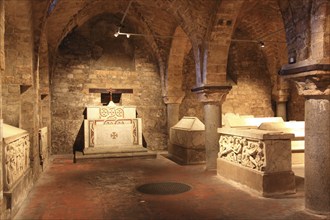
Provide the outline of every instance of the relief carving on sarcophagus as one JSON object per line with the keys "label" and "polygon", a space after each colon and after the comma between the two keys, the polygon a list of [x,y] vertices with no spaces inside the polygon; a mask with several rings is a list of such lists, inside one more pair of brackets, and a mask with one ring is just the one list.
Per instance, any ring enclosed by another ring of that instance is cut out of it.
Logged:
{"label": "relief carving on sarcophagus", "polygon": [[294,136],[293,134],[277,131],[271,131],[252,128],[218,128],[220,134],[219,145],[219,150],[217,162],[217,172],[219,176],[246,186],[259,193],[263,196],[268,196],[277,195],[295,192],[295,177],[292,171],[291,156],[291,140]]}
{"label": "relief carving on sarcophagus", "polygon": [[263,171],[265,167],[265,159],[264,146],[264,142],[260,141],[249,140],[245,138],[236,136],[221,135],[219,142],[220,149],[219,147],[219,157],[242,165],[256,170]]}
{"label": "relief carving on sarcophagus", "polygon": [[4,143],[3,147],[4,157],[4,185],[6,190],[10,190],[15,184],[24,174],[28,170],[30,166],[29,150],[30,148],[29,134],[24,130],[5,124],[4,125]]}
{"label": "relief carving on sarcophagus", "polygon": [[30,147],[28,134],[10,143],[5,146],[5,168],[6,178],[5,180],[8,187],[15,183],[23,174],[25,170],[29,167],[29,147]]}

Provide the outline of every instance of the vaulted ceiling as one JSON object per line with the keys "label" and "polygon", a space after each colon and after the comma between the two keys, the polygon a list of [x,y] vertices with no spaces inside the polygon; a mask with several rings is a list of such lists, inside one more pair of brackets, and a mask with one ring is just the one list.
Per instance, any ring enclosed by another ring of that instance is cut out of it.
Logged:
{"label": "vaulted ceiling", "polygon": [[[167,36],[172,36],[179,25],[182,28],[190,40],[195,42],[202,41],[214,19],[221,3],[224,2],[231,2],[227,0],[34,0],[33,8],[36,45],[41,45],[37,42],[43,34],[47,38],[49,51],[55,54],[59,45],[66,35],[92,18],[105,13],[112,15],[114,21],[116,26],[122,26],[121,32],[125,32],[143,34],[145,42],[166,62],[170,50],[172,39]],[[228,11],[223,14],[238,13],[236,25],[238,28],[240,21],[244,23],[241,27],[252,33],[251,37],[260,37],[265,33],[255,33],[254,23],[250,25],[246,23],[253,14],[254,9],[258,9],[258,14],[256,19],[264,23],[281,20],[281,16],[278,9],[277,0],[267,0],[263,1],[253,0],[245,0],[243,6],[240,11]],[[114,34],[116,30],[108,30]],[[274,31],[274,26],[270,28]],[[281,38],[283,38],[283,30]]]}

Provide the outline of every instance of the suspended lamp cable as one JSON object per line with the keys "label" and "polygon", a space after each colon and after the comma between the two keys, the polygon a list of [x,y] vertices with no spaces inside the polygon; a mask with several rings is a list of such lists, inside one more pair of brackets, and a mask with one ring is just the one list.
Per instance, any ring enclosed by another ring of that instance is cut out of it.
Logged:
{"label": "suspended lamp cable", "polygon": [[130,0],[130,1],[127,7],[121,20],[120,25],[118,28],[118,31],[113,35],[116,37],[118,37],[120,35],[126,35],[128,39],[130,36],[131,35],[133,35],[129,33],[125,33],[125,34],[120,32],[121,27],[123,27],[123,23],[128,12],[131,5],[133,1],[134,0]]}

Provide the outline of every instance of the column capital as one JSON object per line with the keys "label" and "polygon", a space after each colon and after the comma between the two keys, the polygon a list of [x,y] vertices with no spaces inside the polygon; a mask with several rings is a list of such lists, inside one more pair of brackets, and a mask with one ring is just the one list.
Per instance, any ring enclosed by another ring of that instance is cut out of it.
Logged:
{"label": "column capital", "polygon": [[281,102],[287,102],[289,98],[289,90],[287,89],[282,89],[280,90],[277,91],[277,94],[273,95],[275,94],[272,95],[272,99],[278,103]]}
{"label": "column capital", "polygon": [[319,75],[309,76],[298,78],[293,79],[294,82],[298,90],[299,95],[307,96],[324,96],[328,98],[330,98],[330,73],[326,75]]}
{"label": "column capital", "polygon": [[185,95],[186,94],[183,94],[179,95],[169,95],[163,96],[163,100],[165,104],[181,104],[183,99],[184,99]]}
{"label": "column capital", "polygon": [[298,77],[302,77],[306,76],[317,75],[329,74],[330,70],[330,64],[328,60],[327,59],[317,60],[309,59],[307,59],[293,64],[289,64],[283,65],[278,73],[285,79],[290,79]]}
{"label": "column capital", "polygon": [[217,103],[221,104],[225,101],[226,97],[227,93],[228,94],[232,87],[231,85],[204,85],[200,86],[197,86],[190,90],[195,93],[196,93],[200,102],[205,103]]}
{"label": "column capital", "polygon": [[330,64],[327,59],[317,60],[310,59],[306,59],[306,60],[293,64],[284,65],[278,73],[286,79],[294,81],[298,90],[299,95],[307,96],[319,96],[330,97]]}

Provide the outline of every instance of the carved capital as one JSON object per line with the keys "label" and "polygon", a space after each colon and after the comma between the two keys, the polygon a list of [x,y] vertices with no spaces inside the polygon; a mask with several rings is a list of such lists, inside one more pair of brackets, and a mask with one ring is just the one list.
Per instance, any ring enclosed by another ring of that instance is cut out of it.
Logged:
{"label": "carved capital", "polygon": [[325,96],[329,98],[330,98],[330,74],[326,74],[328,75],[320,75],[308,76],[301,78],[295,78],[294,81],[296,86],[298,90],[299,95],[308,96]]}
{"label": "carved capital", "polygon": [[185,95],[184,93],[180,95],[169,95],[163,96],[163,100],[165,104],[181,104],[183,99],[184,99]]}
{"label": "carved capital", "polygon": [[203,85],[205,86],[197,87],[193,88],[191,91],[196,93],[200,102],[205,103],[218,103],[222,104],[225,100],[226,99],[226,95],[228,94],[232,87],[233,86],[227,85]]}
{"label": "carved capital", "polygon": [[289,94],[289,90],[287,89],[280,89],[282,90],[277,90],[277,93],[272,96],[272,99],[276,101],[277,102],[287,102],[288,100]]}

